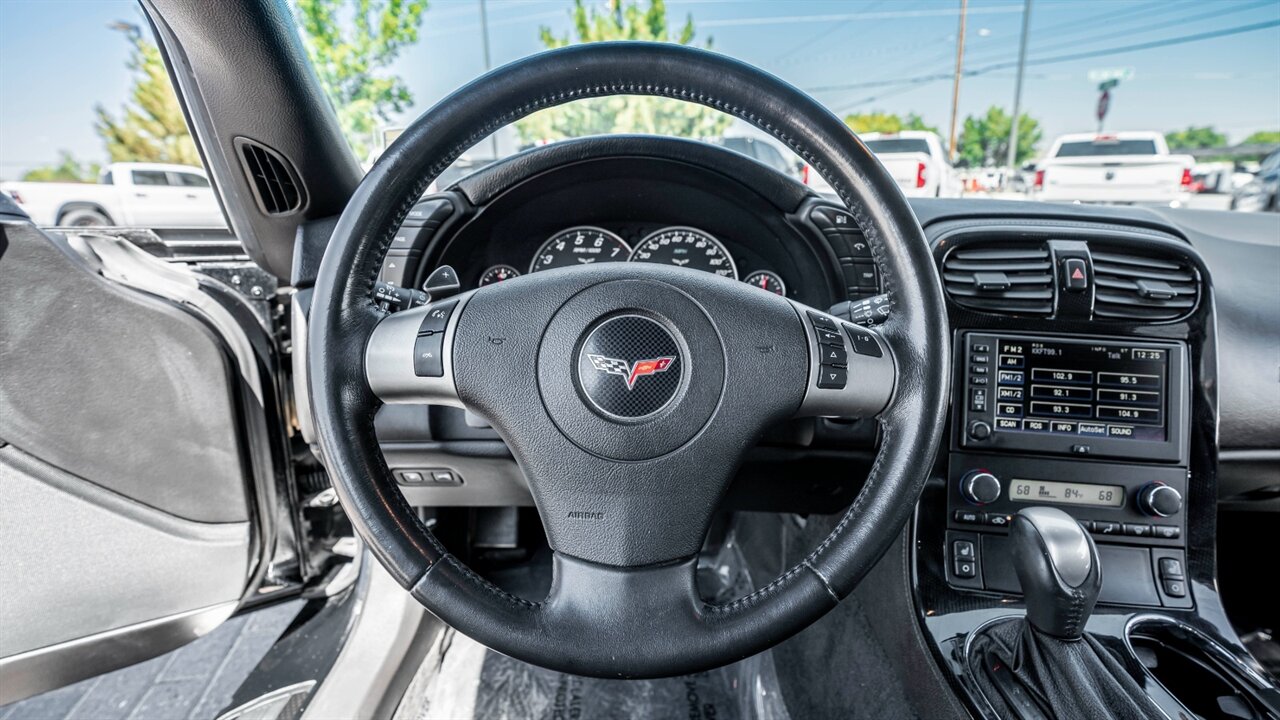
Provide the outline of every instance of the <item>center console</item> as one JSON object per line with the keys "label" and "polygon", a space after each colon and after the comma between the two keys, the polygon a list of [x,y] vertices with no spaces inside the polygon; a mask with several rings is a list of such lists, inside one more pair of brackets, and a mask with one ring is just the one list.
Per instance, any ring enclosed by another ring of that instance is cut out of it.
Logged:
{"label": "center console", "polygon": [[[1027,577],[1028,539],[1010,531],[1016,516],[1055,515],[1080,537],[1091,538],[1101,576],[1094,613],[1082,615],[1084,635],[1168,717],[1212,716],[1229,707],[1237,717],[1279,717],[1280,694],[1245,649],[1228,621],[1216,588],[1217,456],[1217,354],[1213,292],[1206,266],[1190,246],[1170,230],[1103,219],[1065,220],[1028,214],[1020,217],[925,221],[947,297],[953,356],[950,433],[922,494],[912,532],[916,613],[938,664],[973,716],[1004,720],[1014,704],[989,697],[991,682],[1009,663],[984,664],[979,646],[1030,615],[1018,569]],[[1074,668],[1052,666],[1044,673],[1069,676]]]}
{"label": "center console", "polygon": [[1007,534],[1012,515],[1032,505],[1062,508],[1092,533],[1108,568],[1100,601],[1157,607],[1191,607],[1185,572],[1186,520],[1182,511],[1187,491],[1186,445],[1189,432],[1188,352],[1185,342],[1139,342],[1121,338],[960,331],[955,338],[957,395],[965,400],[955,414],[953,446],[947,469],[947,582],[956,587],[1015,593],[1020,590],[1013,568]]}

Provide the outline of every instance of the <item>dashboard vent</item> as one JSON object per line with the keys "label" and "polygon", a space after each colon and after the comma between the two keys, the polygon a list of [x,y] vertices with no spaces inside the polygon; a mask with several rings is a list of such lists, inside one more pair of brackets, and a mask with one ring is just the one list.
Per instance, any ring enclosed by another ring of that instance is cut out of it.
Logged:
{"label": "dashboard vent", "polygon": [[1091,244],[1096,289],[1094,315],[1099,318],[1159,321],[1176,319],[1190,313],[1198,302],[1200,286],[1198,272],[1186,259],[1172,254]]}
{"label": "dashboard vent", "polygon": [[302,208],[303,198],[296,174],[285,158],[275,151],[254,141],[237,137],[236,141],[241,155],[243,167],[260,208],[265,214],[273,216],[286,215]]}
{"label": "dashboard vent", "polygon": [[1053,313],[1054,290],[1051,260],[1047,246],[1004,243],[965,247],[952,251],[943,262],[943,276],[945,289],[953,301],[962,306],[982,311],[1023,315],[1047,316]]}

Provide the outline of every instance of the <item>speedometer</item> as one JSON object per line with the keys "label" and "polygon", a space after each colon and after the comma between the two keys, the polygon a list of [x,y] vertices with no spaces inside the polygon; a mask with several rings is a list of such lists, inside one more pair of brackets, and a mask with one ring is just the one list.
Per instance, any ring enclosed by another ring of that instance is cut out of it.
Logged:
{"label": "speedometer", "polygon": [[569,267],[600,262],[623,262],[627,260],[631,252],[630,246],[616,234],[598,227],[588,226],[579,226],[560,231],[543,243],[531,262],[530,272],[562,267]]}
{"label": "speedometer", "polygon": [[706,232],[690,227],[669,227],[650,234],[637,245],[630,258],[631,262],[645,262],[666,264],[711,272],[726,277],[737,279],[736,265],[726,249],[719,241]]}

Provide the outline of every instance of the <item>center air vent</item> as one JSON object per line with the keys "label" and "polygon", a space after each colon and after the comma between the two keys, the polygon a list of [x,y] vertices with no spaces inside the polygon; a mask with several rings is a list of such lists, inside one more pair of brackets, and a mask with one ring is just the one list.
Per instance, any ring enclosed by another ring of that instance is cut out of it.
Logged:
{"label": "center air vent", "polygon": [[1044,245],[1026,245],[1011,243],[985,243],[954,250],[944,259],[943,276],[945,289],[953,301],[962,306],[982,311],[1023,315],[1047,316],[1052,314],[1054,295],[1052,268],[1048,247]]}
{"label": "center air vent", "polygon": [[1196,269],[1185,259],[1175,254],[1090,243],[1096,287],[1094,314],[1100,318],[1152,321],[1172,320],[1186,315],[1195,308],[1199,295],[1199,278]]}
{"label": "center air vent", "polygon": [[303,204],[303,195],[296,173],[286,159],[274,150],[246,138],[236,138],[236,144],[241,155],[242,165],[259,206],[263,213],[272,216],[285,215],[299,210]]}

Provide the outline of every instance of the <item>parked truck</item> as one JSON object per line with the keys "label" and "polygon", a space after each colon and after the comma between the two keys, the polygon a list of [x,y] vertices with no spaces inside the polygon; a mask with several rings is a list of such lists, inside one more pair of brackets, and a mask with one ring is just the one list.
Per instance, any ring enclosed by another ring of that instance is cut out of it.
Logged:
{"label": "parked truck", "polygon": [[1121,204],[1152,204],[1178,207],[1185,204],[1190,194],[1194,161],[1191,156],[1170,154],[1164,136],[1157,132],[1136,131],[1107,134],[1068,134],[1058,138],[1036,170],[1033,192],[1034,198],[1045,201]]}
{"label": "parked truck", "polygon": [[[959,197],[963,187],[950,163],[942,140],[936,133],[925,131],[904,131],[896,133],[866,133],[859,136],[890,173],[907,197]],[[832,193],[830,186],[807,165],[803,175],[803,180],[817,192]]]}
{"label": "parked truck", "polygon": [[109,165],[102,173],[97,183],[15,182],[0,183],[0,191],[9,194],[37,225],[87,227],[102,226],[167,227],[223,227],[226,223],[203,168],[170,164],[121,162]]}

